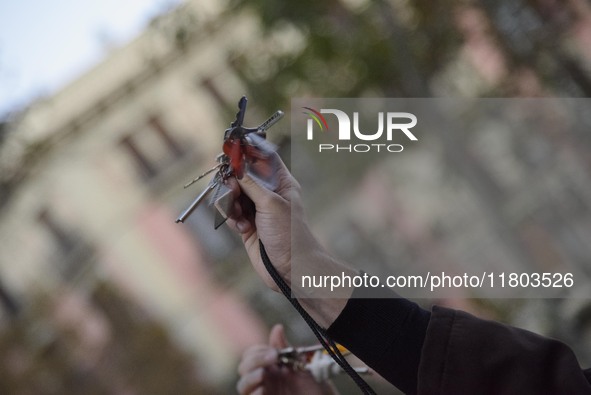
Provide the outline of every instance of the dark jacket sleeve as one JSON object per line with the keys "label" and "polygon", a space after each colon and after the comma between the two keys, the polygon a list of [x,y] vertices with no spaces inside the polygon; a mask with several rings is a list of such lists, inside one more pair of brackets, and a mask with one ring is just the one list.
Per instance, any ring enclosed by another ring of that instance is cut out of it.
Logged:
{"label": "dark jacket sleeve", "polygon": [[407,394],[416,394],[417,388],[417,377],[423,344],[429,321],[430,313],[420,307],[415,303],[400,297],[389,289],[371,288],[357,288],[341,313],[329,328],[328,333],[334,340],[343,345],[370,367],[395,386]]}
{"label": "dark jacket sleeve", "polygon": [[537,395],[550,394],[591,394],[591,370],[582,371],[571,349],[561,342],[495,322],[479,319],[467,313],[434,306],[431,313],[387,290],[369,290],[357,289],[342,312],[328,330],[329,336],[346,347],[387,380],[408,394],[439,395],[488,394],[492,395],[527,394]]}
{"label": "dark jacket sleeve", "polygon": [[561,394],[591,394],[591,386],[588,380],[590,371],[583,371],[571,349],[559,341],[540,336],[528,331],[490,321],[479,319],[467,313],[434,306],[432,312],[423,347],[418,376],[418,394]]}

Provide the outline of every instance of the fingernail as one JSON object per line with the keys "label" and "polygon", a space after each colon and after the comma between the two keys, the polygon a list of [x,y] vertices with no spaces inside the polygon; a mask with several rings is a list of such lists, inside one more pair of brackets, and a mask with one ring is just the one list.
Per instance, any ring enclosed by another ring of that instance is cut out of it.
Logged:
{"label": "fingernail", "polygon": [[244,233],[246,230],[247,224],[246,222],[241,220],[236,223],[236,226],[239,231],[239,232]]}

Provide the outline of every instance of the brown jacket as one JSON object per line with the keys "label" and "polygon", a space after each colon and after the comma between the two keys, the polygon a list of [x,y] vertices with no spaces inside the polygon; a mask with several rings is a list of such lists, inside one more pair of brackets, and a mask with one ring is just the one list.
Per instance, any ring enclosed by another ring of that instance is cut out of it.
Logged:
{"label": "brown jacket", "polygon": [[365,289],[356,289],[343,311],[328,329],[328,334],[336,341],[342,344],[377,372],[405,393],[424,395],[498,395],[591,394],[591,370],[582,370],[572,350],[560,341],[540,336],[528,331],[495,322],[480,319],[464,312],[438,307],[434,307],[430,313],[411,301],[398,297],[389,290]]}
{"label": "brown jacket", "polygon": [[591,370],[582,371],[572,350],[562,342],[540,336],[531,332],[498,323],[477,318],[467,313],[438,307],[433,307],[422,351],[418,374],[418,394],[547,394],[574,395],[591,394]]}

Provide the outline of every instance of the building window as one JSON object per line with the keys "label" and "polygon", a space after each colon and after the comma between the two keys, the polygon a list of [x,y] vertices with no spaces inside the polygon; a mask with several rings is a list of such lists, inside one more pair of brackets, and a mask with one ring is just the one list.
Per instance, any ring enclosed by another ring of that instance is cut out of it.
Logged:
{"label": "building window", "polygon": [[214,100],[218,105],[221,109],[227,109],[232,108],[229,103],[229,102],[224,96],[220,90],[216,85],[212,78],[203,78],[201,81],[201,85],[205,90]]}
{"label": "building window", "polygon": [[138,130],[125,136],[120,140],[120,144],[133,160],[140,174],[147,180],[151,179],[158,175],[162,170],[182,156],[185,152],[181,144],[175,140],[158,117],[153,116],[149,118],[145,124]]}
{"label": "building window", "polygon": [[66,231],[63,227],[58,224],[53,216],[48,209],[42,209],[38,215],[39,222],[42,226],[50,235],[57,253],[62,255],[66,255],[72,251],[76,244],[76,240],[74,234]]}
{"label": "building window", "polygon": [[78,232],[73,229],[69,229],[55,219],[54,215],[47,208],[43,208],[39,213],[37,218],[42,227],[49,235],[53,245],[53,253],[51,259],[62,276],[66,281],[70,281],[74,280],[87,269],[94,255],[94,249],[90,243]]}

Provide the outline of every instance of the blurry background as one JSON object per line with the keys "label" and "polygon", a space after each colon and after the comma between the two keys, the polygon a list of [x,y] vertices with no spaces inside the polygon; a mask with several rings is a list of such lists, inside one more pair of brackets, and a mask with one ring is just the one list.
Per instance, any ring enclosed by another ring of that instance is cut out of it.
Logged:
{"label": "blurry background", "polygon": [[[183,227],[173,222],[203,185],[184,191],[182,185],[213,164],[223,132],[233,118],[240,95],[249,95],[248,125],[256,125],[277,109],[288,109],[292,97],[586,97],[591,95],[591,5],[585,0],[488,1],[360,0],[279,2],[194,0],[182,2],[127,2],[96,25],[88,19],[95,42],[74,43],[82,33],[67,29],[103,11],[71,2],[29,2],[27,9],[1,4],[0,73],[0,394],[233,394],[237,361],[246,346],[264,341],[270,324],[283,321],[296,345],[313,342],[308,330],[282,297],[266,290],[250,269],[237,238],[225,226],[213,232],[213,213],[202,206]],[[477,253],[524,261],[532,270],[551,269],[556,261],[589,277],[591,250],[591,136],[587,129],[574,134],[549,126],[517,133],[489,130],[472,135],[449,133],[415,157],[419,162],[437,160],[441,172],[409,175],[402,170],[417,167],[406,162],[398,172],[380,168],[351,180],[351,196],[341,199],[354,205],[374,192],[372,204],[388,215],[377,235],[363,215],[347,217],[344,203],[312,214],[322,239],[335,253],[355,251],[366,260],[395,259],[402,265],[433,259],[456,259],[468,262]],[[590,364],[591,305],[586,294],[548,300],[442,300],[436,301],[563,339],[573,346],[584,364]],[[289,161],[289,122],[283,121],[268,134]],[[385,200],[379,191],[384,182],[394,183],[400,193]],[[426,204],[414,204],[423,195],[454,197]],[[520,188],[519,179],[537,180],[536,188]],[[387,244],[389,256],[380,255],[371,243]],[[349,380],[341,381],[342,393],[356,393]],[[467,236],[471,245],[487,245],[487,250],[464,248]],[[53,65],[61,57],[72,59],[62,66]],[[322,225],[333,221],[338,232]]]}

